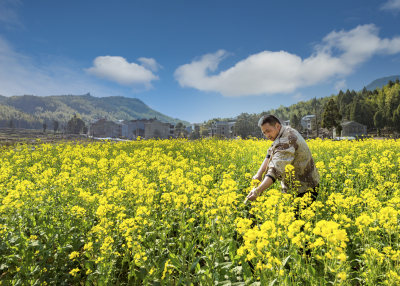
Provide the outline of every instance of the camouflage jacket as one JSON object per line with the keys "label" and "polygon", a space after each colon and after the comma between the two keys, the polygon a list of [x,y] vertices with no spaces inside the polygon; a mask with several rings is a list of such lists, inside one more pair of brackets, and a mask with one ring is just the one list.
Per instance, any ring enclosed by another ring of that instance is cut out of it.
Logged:
{"label": "camouflage jacket", "polygon": [[[301,183],[294,188],[299,193],[304,193],[310,188],[316,187],[319,183],[319,175],[314,163],[311,153],[305,140],[295,129],[285,126],[281,126],[281,130],[271,146],[268,150],[267,155],[269,162],[266,175],[270,177],[274,180],[279,179],[281,182],[283,192],[294,192],[293,187],[295,181]],[[285,176],[285,167],[289,164],[293,165],[294,169],[294,179],[289,176]]]}

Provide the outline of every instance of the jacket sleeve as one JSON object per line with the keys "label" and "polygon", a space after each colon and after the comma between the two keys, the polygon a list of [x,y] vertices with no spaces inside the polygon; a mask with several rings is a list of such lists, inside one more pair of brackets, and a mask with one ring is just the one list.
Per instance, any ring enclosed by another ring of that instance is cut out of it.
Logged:
{"label": "jacket sleeve", "polygon": [[285,175],[285,168],[287,164],[292,164],[294,160],[295,151],[295,147],[293,145],[285,144],[278,144],[274,149],[273,153],[270,160],[268,167],[268,171],[266,175],[270,177],[274,180],[278,179],[279,180],[283,180]]}

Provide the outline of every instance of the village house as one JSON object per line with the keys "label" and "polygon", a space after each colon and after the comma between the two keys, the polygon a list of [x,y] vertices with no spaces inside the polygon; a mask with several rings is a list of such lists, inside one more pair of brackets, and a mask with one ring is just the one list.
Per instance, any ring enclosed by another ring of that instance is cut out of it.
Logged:
{"label": "village house", "polygon": [[94,137],[103,138],[116,138],[135,139],[138,137],[149,139],[150,138],[159,138],[166,139],[172,137],[174,132],[174,126],[168,123],[162,122],[154,118],[155,119],[143,119],[124,121],[120,121],[116,122],[107,120],[105,119],[101,119],[91,124],[89,134]]}
{"label": "village house", "polygon": [[105,119],[101,119],[91,124],[89,128],[89,135],[100,138],[118,138],[122,136],[122,124],[111,121]]}
{"label": "village house", "polygon": [[[341,137],[358,137],[367,135],[367,126],[364,125],[354,121],[349,121],[341,123],[342,129],[341,133]],[[335,135],[338,136],[338,134]]]}
{"label": "village house", "polygon": [[314,115],[307,115],[301,118],[301,125],[305,131],[306,130],[312,131],[313,128],[316,122],[316,116]]}
{"label": "village house", "polygon": [[234,128],[235,122],[233,121],[217,121],[212,124],[211,128],[209,128],[209,136],[213,137],[215,136],[219,137],[232,138],[234,137]]}
{"label": "village house", "polygon": [[144,132],[144,138],[148,139],[151,138],[157,138],[166,139],[170,137],[171,135],[171,127],[169,123],[165,123],[157,120],[158,119],[150,119],[143,125],[145,125]]}

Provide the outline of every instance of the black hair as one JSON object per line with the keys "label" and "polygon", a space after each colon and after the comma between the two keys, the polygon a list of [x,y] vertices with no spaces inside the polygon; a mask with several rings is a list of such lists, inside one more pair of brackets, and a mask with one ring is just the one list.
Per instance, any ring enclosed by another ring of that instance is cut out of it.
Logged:
{"label": "black hair", "polygon": [[261,126],[267,123],[273,126],[274,125],[277,123],[281,124],[280,120],[275,116],[273,115],[263,115],[259,120],[258,125],[261,129]]}

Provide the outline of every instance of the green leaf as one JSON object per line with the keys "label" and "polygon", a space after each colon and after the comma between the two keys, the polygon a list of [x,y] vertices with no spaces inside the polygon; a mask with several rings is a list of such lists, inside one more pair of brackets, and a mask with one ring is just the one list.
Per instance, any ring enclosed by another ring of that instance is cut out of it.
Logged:
{"label": "green leaf", "polygon": [[316,271],[315,268],[310,265],[308,265],[308,270],[310,274],[311,272],[312,276],[314,276],[316,275]]}
{"label": "green leaf", "polygon": [[218,285],[230,285],[231,286],[232,284],[233,283],[229,280],[227,280],[223,281],[218,282],[217,286]]}
{"label": "green leaf", "polygon": [[282,262],[282,267],[284,267],[291,256],[290,255],[286,257]]}
{"label": "green leaf", "polygon": [[269,286],[273,286],[277,281],[277,278],[274,279],[274,280],[270,282]]}
{"label": "green leaf", "polygon": [[228,269],[232,266],[232,262],[228,262],[218,263],[216,261],[215,266],[220,268],[223,269]]}
{"label": "green leaf", "polygon": [[182,264],[176,256],[175,254],[171,253],[170,252],[169,257],[171,261],[173,266],[174,266],[178,269],[181,269],[182,268]]}
{"label": "green leaf", "polygon": [[196,242],[194,242],[190,245],[191,246],[187,248],[189,249],[185,252],[188,254],[192,251],[193,248],[196,244]]}
{"label": "green leaf", "polygon": [[31,273],[31,275],[38,274],[40,272],[41,268],[39,265],[35,267],[35,268]]}
{"label": "green leaf", "polygon": [[194,270],[196,266],[202,258],[203,257],[198,257],[192,264],[189,270],[189,272],[195,271]]}

